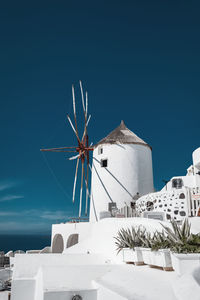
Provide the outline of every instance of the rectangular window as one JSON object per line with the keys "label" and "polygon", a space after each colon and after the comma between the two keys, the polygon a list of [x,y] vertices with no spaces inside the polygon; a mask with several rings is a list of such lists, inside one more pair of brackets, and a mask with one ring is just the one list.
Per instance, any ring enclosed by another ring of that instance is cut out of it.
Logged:
{"label": "rectangular window", "polygon": [[101,167],[107,167],[108,164],[108,160],[106,159],[102,159],[101,162]]}
{"label": "rectangular window", "polygon": [[102,154],[103,152],[103,147],[99,147],[98,150],[98,155]]}

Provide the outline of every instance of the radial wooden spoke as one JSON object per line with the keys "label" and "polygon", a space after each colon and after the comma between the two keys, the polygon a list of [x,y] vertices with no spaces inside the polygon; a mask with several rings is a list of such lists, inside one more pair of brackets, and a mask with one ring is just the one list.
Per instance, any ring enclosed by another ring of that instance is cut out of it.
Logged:
{"label": "radial wooden spoke", "polygon": [[52,148],[40,149],[40,151],[44,151],[57,150],[73,149],[76,149],[76,146],[73,146],[69,147],[64,147]]}
{"label": "radial wooden spoke", "polygon": [[75,134],[77,135],[76,131],[70,118],[68,114],[67,116],[68,120]]}
{"label": "radial wooden spoke", "polygon": [[86,95],[86,103],[85,105],[83,90],[82,86],[82,82],[80,81],[81,96],[82,100],[82,104],[83,108],[84,116],[85,123],[84,130],[82,138],[82,142],[83,142],[84,136],[86,132],[87,128],[87,105],[88,107],[87,100],[87,92]]}
{"label": "radial wooden spoke", "polygon": [[79,160],[81,159],[78,159],[76,164],[76,168],[74,181],[73,192],[73,196],[72,201],[74,204],[75,198],[75,194],[76,188],[77,176],[78,172]]}
{"label": "radial wooden spoke", "polygon": [[39,150],[42,152],[67,152],[74,153],[72,152],[76,153],[78,151],[72,150],[58,150],[44,149]]}
{"label": "radial wooden spoke", "polygon": [[88,126],[91,116],[90,114],[89,116],[86,124],[86,128]]}
{"label": "radial wooden spoke", "polygon": [[74,87],[72,84],[72,91],[73,105],[74,117],[76,132],[76,134],[79,141],[80,143],[80,140],[78,132],[77,118],[76,115],[76,109],[75,96]]}
{"label": "radial wooden spoke", "polygon": [[81,217],[82,203],[82,197],[83,183],[83,178],[84,168],[84,164],[82,161],[82,169],[81,178],[81,182],[80,197],[79,212],[79,219]]}
{"label": "radial wooden spoke", "polygon": [[77,159],[80,155],[80,154],[73,156],[67,159],[72,160],[73,160]]}
{"label": "radial wooden spoke", "polygon": [[80,159],[82,154],[83,155],[85,151],[85,150],[81,152],[78,152],[80,153],[72,157],[68,158],[69,160],[73,160],[79,157]]}
{"label": "radial wooden spoke", "polygon": [[82,82],[81,81],[79,82],[80,84],[81,93],[82,103],[84,114],[87,118],[86,113],[84,100],[84,97],[82,85]]}
{"label": "radial wooden spoke", "polygon": [[83,131],[82,142],[84,138],[87,133],[87,129],[91,116],[90,114],[87,121],[85,121],[84,133]]}
{"label": "radial wooden spoke", "polygon": [[76,131],[70,118],[68,114],[67,116],[68,120],[78,140],[79,145],[81,143],[77,132]]}
{"label": "radial wooden spoke", "polygon": [[74,87],[72,84],[72,92],[73,104],[73,108],[74,114],[76,117],[76,111],[75,100],[75,96]]}
{"label": "radial wooden spoke", "polygon": [[86,113],[86,117],[87,117],[88,107],[88,94],[86,90],[86,110],[85,108]]}

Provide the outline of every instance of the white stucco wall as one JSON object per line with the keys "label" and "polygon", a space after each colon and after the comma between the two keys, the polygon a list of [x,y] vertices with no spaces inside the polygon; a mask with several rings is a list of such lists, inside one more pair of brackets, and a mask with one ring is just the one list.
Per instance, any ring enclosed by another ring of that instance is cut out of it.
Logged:
{"label": "white stucco wall", "polygon": [[[96,221],[95,212],[96,209],[97,220],[101,211],[108,211],[108,203],[112,201],[117,203],[117,208],[121,208],[132,201],[132,197],[136,195],[137,191],[141,195],[143,195],[154,191],[153,183],[152,156],[151,149],[146,146],[135,144],[106,144],[98,146],[104,149],[102,154],[98,154],[98,147],[94,150],[93,154],[92,177],[92,191],[93,201],[91,201],[90,210],[90,221],[92,222]],[[100,163],[101,159],[108,159],[108,164],[107,168],[101,167]],[[95,209],[94,211],[93,200],[95,205]],[[105,188],[104,190],[103,184]]]}
{"label": "white stucco wall", "polygon": [[194,151],[193,151],[192,155],[193,161],[193,165],[199,169],[200,171],[200,147],[198,148]]}
{"label": "white stucco wall", "polygon": [[82,222],[80,223],[69,223],[53,224],[52,226],[51,245],[52,247],[54,236],[55,238],[56,234],[60,234],[62,236],[64,243],[64,250],[66,249],[68,237],[72,234],[78,234],[79,236],[78,242],[80,242],[86,238],[90,233],[91,229],[90,223],[88,222]]}
{"label": "white stucco wall", "polygon": [[40,300],[49,299],[56,300],[71,299],[70,297],[75,293],[80,294],[89,300],[96,299],[96,291],[93,284],[93,280],[105,274],[115,267],[105,262],[104,258],[99,255],[93,254],[23,254],[16,256],[15,266],[13,275],[12,288],[12,300]]}
{"label": "white stucco wall", "polygon": [[[114,263],[122,264],[122,256],[121,258],[122,253],[117,254],[115,242],[114,238],[117,234],[118,230],[122,228],[130,228],[133,226],[137,226],[141,225],[146,227],[149,231],[153,232],[157,230],[163,231],[163,228],[158,221],[145,218],[106,218],[92,224],[92,230],[90,234],[87,239],[76,245],[66,250],[66,254],[73,253],[82,253],[99,254],[103,255],[108,262],[110,261]],[[166,222],[161,222],[167,226],[169,224]]]}
{"label": "white stucco wall", "polygon": [[200,148],[197,148],[193,153],[192,155],[194,168],[195,179],[195,183],[197,187],[200,187],[200,175],[198,173],[200,170]]}
{"label": "white stucco wall", "polygon": [[193,175],[188,175],[184,176],[176,176],[172,177],[168,183],[163,187],[161,191],[170,191],[174,189],[176,189],[172,187],[172,181],[175,179],[182,179],[184,186],[184,187],[188,187],[191,188],[196,187],[196,183],[195,176]]}

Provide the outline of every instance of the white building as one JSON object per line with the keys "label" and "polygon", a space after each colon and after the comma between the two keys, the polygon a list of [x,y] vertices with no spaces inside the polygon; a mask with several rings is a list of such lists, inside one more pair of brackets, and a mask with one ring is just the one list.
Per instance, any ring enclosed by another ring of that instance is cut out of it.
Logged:
{"label": "white building", "polygon": [[[184,282],[189,277],[178,278],[175,272],[166,272],[144,266],[123,265],[121,256],[117,254],[114,238],[120,228],[143,225],[150,233],[163,228],[160,223],[167,225],[165,221],[152,220],[142,217],[145,214],[153,213],[158,216],[163,215],[167,219],[167,214],[179,220],[188,215],[193,216],[197,214],[200,199],[199,194],[200,148],[193,152],[193,165],[189,168],[186,176],[173,177],[159,193],[153,193],[153,184],[151,147],[129,130],[123,123],[95,146],[92,169],[92,191],[90,201],[90,222],[85,222],[53,224],[51,246],[37,251],[29,251],[25,254],[18,254],[13,259],[14,267],[11,296],[11,300],[106,300],[110,299],[121,300],[131,299],[144,300],[188,300],[187,294],[188,290],[193,293],[191,299],[197,300],[200,293],[200,285],[195,283],[195,279],[190,275],[190,286],[186,286]],[[135,200],[139,217],[130,217],[131,207]],[[196,227],[199,228],[199,218],[193,218]],[[138,193],[143,196],[138,199]]]}
{"label": "white building", "polygon": [[200,147],[193,152],[192,156],[193,160],[193,164],[188,168],[185,176],[175,176],[171,178],[161,191],[155,193],[151,193],[142,197],[137,200],[136,205],[138,216],[145,216],[153,218],[159,218],[169,220],[173,218],[178,221],[182,221],[186,217],[200,216]]}

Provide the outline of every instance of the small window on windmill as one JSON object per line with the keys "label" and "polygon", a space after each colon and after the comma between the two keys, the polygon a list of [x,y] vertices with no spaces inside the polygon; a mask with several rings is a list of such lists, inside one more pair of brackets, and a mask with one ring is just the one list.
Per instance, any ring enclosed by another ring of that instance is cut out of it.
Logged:
{"label": "small window on windmill", "polygon": [[98,155],[101,155],[103,152],[103,147],[99,147],[98,150]]}
{"label": "small window on windmill", "polygon": [[106,168],[108,165],[108,160],[106,159],[102,159],[101,162],[101,167],[102,167]]}

